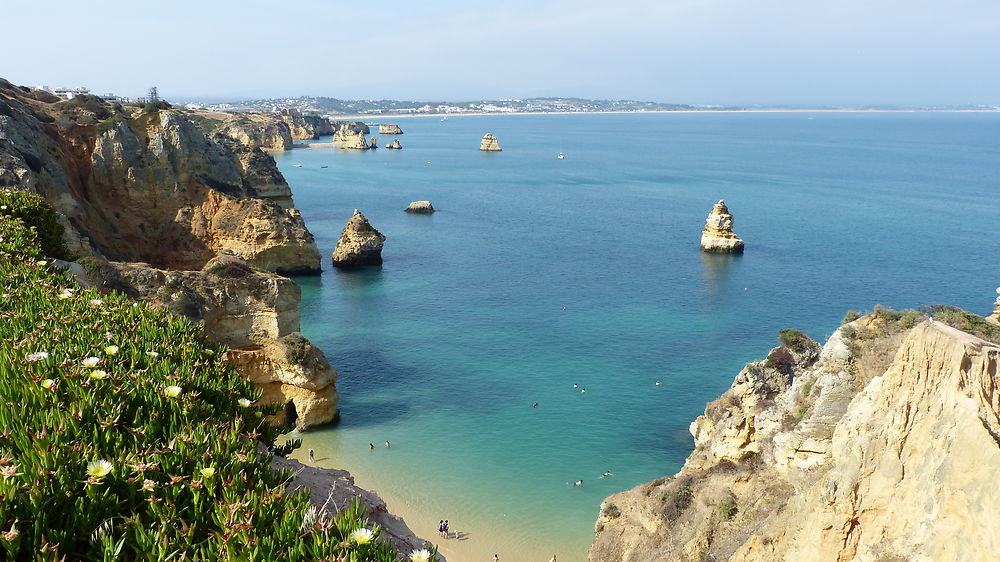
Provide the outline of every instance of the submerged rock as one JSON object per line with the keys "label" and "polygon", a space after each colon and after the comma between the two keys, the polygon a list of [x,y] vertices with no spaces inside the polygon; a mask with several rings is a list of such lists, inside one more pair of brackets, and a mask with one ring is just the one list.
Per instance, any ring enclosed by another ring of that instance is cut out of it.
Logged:
{"label": "submerged rock", "polygon": [[742,253],[744,249],[744,242],[732,231],[733,219],[724,201],[720,200],[714,206],[706,221],[706,225],[702,234],[700,246],[702,251],[716,253]]}
{"label": "submerged rock", "polygon": [[403,132],[398,125],[394,124],[379,124],[379,134],[392,134],[394,135],[403,134]]}
{"label": "submerged rock", "polygon": [[333,265],[339,267],[345,267],[363,265],[382,265],[381,251],[386,237],[369,224],[368,220],[359,210],[355,209],[354,214],[345,227],[332,256]]}
{"label": "submerged rock", "polygon": [[492,133],[487,133],[482,137],[480,149],[482,151],[502,151],[497,139]]}
{"label": "submerged rock", "polygon": [[405,210],[405,212],[412,213],[431,213],[436,212],[432,205],[430,201],[423,200],[421,201],[417,201],[411,202]]}

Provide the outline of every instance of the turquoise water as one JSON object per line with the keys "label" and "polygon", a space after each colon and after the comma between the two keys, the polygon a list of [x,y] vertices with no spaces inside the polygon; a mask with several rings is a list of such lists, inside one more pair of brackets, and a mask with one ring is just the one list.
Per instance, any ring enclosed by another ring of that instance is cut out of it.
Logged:
{"label": "turquoise water", "polygon": [[[342,423],[305,435],[326,463],[351,470],[460,528],[501,535],[513,552],[558,552],[560,560],[584,560],[600,501],[607,495],[677,471],[693,445],[686,428],[730,383],[744,362],[765,356],[780,328],[799,327],[818,340],[832,333],[847,310],[944,302],[987,313],[1000,283],[1000,114],[767,113],[678,114],[495,116],[401,120],[403,151],[344,152],[327,149],[296,150],[275,155],[325,259],[323,276],[302,278],[302,332],[323,348],[340,375]],[[387,237],[382,268],[334,271],[328,261],[341,229],[356,207]],[[725,198],[748,250],[742,257],[699,253],[699,232],[714,201]],[[428,198],[440,212],[427,216],[405,214],[404,206]],[[503,153],[481,153],[477,147],[484,132],[497,134]],[[584,478],[583,488],[566,484]]]}

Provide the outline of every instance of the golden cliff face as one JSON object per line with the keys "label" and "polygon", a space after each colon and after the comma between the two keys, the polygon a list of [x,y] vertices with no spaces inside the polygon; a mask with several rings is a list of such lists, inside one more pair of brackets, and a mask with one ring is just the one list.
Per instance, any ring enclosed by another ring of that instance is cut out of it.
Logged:
{"label": "golden cliff face", "polygon": [[200,271],[167,271],[136,263],[110,263],[101,268],[100,278],[90,281],[113,288],[204,325],[207,337],[231,347],[225,356],[243,377],[251,380],[263,389],[262,402],[283,404],[286,408],[277,416],[276,422],[292,422],[300,431],[336,420],[338,396],[335,385],[337,374],[320,350],[299,334],[299,312],[300,288],[292,281],[284,277],[252,270],[244,261],[232,256],[221,256],[212,260]]}
{"label": "golden cliff face", "polygon": [[590,555],[591,561],[714,560],[986,560],[1000,548],[1000,505],[993,501],[993,481],[1000,466],[1000,395],[997,389],[1000,346],[937,322],[925,321],[908,330],[893,330],[870,316],[838,329],[815,359],[796,358],[786,376],[762,362],[749,363],[730,389],[691,425],[697,446],[680,473],[607,498],[602,506]]}

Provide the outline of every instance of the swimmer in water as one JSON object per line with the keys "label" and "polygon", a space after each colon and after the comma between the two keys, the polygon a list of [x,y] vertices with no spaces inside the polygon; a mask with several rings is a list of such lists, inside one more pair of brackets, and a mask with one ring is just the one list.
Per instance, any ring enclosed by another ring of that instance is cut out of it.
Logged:
{"label": "swimmer in water", "polygon": [[385,447],[390,447],[390,442],[387,440],[385,443]]}
{"label": "swimmer in water", "polygon": [[582,486],[584,482],[583,479],[582,479],[575,481],[573,485],[576,486]]}
{"label": "swimmer in water", "polygon": [[374,450],[374,447],[373,443],[369,443],[369,448],[370,450]]}
{"label": "swimmer in water", "polygon": [[576,383],[574,383],[573,386],[574,389],[579,388],[579,385]]}
{"label": "swimmer in water", "polygon": [[656,381],[655,384],[656,386],[660,386],[661,385],[661,381]]}
{"label": "swimmer in water", "polygon": [[614,475],[611,470],[607,470],[602,474],[602,478],[607,477],[614,476]]}

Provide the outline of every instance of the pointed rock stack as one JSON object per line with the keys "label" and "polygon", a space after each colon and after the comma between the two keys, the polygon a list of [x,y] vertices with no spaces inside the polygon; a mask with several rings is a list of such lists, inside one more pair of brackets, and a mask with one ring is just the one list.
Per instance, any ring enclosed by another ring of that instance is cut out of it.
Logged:
{"label": "pointed rock stack", "polygon": [[377,141],[377,137],[373,136],[372,136],[370,140],[369,148],[372,149],[377,149],[378,147]]}
{"label": "pointed rock stack", "polygon": [[497,138],[491,133],[486,133],[483,137],[481,142],[480,151],[503,151],[498,143]]}
{"label": "pointed rock stack", "polygon": [[720,200],[714,206],[706,221],[706,225],[703,231],[700,245],[702,251],[714,253],[742,253],[744,249],[744,241],[735,235],[732,229],[733,219],[724,201]]}
{"label": "pointed rock stack", "polygon": [[[1000,295],[995,301],[995,309],[992,315],[986,318],[989,320],[997,324],[1000,324]],[[1000,288],[997,288],[996,291],[998,295],[1000,294]]]}
{"label": "pointed rock stack", "polygon": [[370,225],[366,217],[355,208],[354,214],[345,227],[332,256],[332,264],[337,267],[346,267],[364,265],[382,265],[381,251],[386,237]]}

